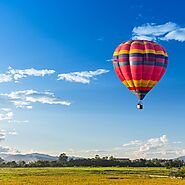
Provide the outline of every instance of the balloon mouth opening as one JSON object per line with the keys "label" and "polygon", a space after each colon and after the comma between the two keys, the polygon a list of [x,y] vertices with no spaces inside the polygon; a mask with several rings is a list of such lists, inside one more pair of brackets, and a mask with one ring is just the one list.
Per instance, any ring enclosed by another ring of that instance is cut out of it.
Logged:
{"label": "balloon mouth opening", "polygon": [[138,99],[141,101],[144,99],[145,95],[141,94],[137,94]]}

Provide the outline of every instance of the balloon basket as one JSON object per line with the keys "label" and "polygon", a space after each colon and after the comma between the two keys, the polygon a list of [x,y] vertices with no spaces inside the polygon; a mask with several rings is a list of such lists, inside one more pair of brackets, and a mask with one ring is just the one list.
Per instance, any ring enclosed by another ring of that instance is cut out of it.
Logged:
{"label": "balloon basket", "polygon": [[143,105],[140,103],[137,104],[137,109],[139,110],[143,109]]}

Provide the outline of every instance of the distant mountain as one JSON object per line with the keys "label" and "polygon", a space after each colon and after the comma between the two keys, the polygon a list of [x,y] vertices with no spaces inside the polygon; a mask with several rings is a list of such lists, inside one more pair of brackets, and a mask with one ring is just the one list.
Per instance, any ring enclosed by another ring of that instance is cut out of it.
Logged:
{"label": "distant mountain", "polygon": [[185,156],[180,156],[182,157],[178,157],[177,159],[182,160],[185,162]]}
{"label": "distant mountain", "polygon": [[58,159],[58,157],[57,156],[53,156],[46,154],[34,153],[30,153],[32,154],[0,154],[0,157],[6,161],[17,161],[15,162],[22,161],[28,162],[32,161],[43,160],[53,161]]}
{"label": "distant mountain", "polygon": [[[58,160],[58,156],[53,156],[46,154],[36,153],[33,153],[29,154],[0,154],[0,158],[4,159],[6,161],[17,161],[15,162],[21,161],[25,161],[27,163],[33,161],[43,160],[52,161]],[[73,159],[80,159],[80,157],[68,156],[68,160]]]}

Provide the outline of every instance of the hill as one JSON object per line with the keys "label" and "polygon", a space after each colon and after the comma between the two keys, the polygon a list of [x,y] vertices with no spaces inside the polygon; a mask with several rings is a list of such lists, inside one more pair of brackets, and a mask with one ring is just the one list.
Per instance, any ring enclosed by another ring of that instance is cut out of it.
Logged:
{"label": "hill", "polygon": [[182,157],[178,157],[177,159],[182,160],[185,162],[185,156],[180,156]]}
{"label": "hill", "polygon": [[32,154],[0,154],[0,157],[6,161],[14,161],[18,162],[19,161],[23,161],[27,162],[41,160],[53,161],[58,159],[58,157],[57,156],[53,156],[46,154],[34,153],[30,153]]}

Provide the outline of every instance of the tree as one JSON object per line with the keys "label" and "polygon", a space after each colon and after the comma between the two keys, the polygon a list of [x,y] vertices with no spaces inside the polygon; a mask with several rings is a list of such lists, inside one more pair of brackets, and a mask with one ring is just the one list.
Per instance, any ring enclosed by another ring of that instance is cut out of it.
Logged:
{"label": "tree", "polygon": [[60,154],[60,155],[58,159],[59,164],[62,166],[66,166],[68,160],[68,156],[64,153]]}
{"label": "tree", "polygon": [[108,156],[105,156],[101,158],[104,160],[108,160]]}
{"label": "tree", "polygon": [[4,161],[0,156],[0,164],[4,163]]}
{"label": "tree", "polygon": [[176,174],[174,175],[177,177],[185,178],[185,168],[181,168],[183,169],[178,170]]}
{"label": "tree", "polygon": [[13,167],[11,168],[17,167],[17,163],[14,161],[10,161],[12,162],[7,162],[8,167]]}
{"label": "tree", "polygon": [[114,160],[115,159],[112,155],[111,157],[110,155],[109,160]]}
{"label": "tree", "polygon": [[95,155],[95,159],[98,160],[100,159],[100,156],[99,155]]}
{"label": "tree", "polygon": [[19,167],[25,167],[26,163],[25,161],[19,161],[18,164]]}

